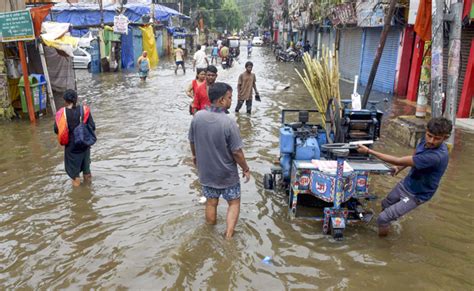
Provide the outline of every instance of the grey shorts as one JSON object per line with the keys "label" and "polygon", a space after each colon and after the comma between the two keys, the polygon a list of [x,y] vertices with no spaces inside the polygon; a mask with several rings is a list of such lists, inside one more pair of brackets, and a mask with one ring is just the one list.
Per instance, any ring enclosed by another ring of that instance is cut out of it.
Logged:
{"label": "grey shorts", "polygon": [[235,200],[240,198],[241,189],[240,188],[240,183],[237,183],[236,185],[228,187],[223,189],[219,189],[206,186],[202,186],[203,195],[208,199],[217,199],[222,195],[223,198],[227,201]]}

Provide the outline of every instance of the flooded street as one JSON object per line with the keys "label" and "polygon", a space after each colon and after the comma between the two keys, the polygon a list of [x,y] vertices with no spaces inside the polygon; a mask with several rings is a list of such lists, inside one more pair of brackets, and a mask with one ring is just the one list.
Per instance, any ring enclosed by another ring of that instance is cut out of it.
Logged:
{"label": "flooded street", "polygon": [[[242,114],[236,116],[245,146],[244,150],[252,173],[250,182],[242,185],[242,207],[235,237],[232,241],[224,240],[226,202],[218,207],[218,224],[214,227],[205,225],[203,205],[199,205],[200,187],[192,161],[187,134],[191,118],[188,112],[189,98],[183,92],[194,76],[188,60],[188,74],[174,74],[174,64],[166,60],[161,61],[146,83],[142,83],[135,72],[110,73],[92,76],[84,70],[76,72],[79,99],[88,103],[97,126],[98,141],[91,151],[93,184],[73,189],[63,166],[63,150],[57,142],[51,117],[42,118],[35,127],[25,120],[0,124],[0,281],[1,289],[90,288],[119,289],[216,289],[220,290],[349,289],[473,290],[474,286],[474,226],[472,213],[474,209],[474,134],[458,130],[448,170],[434,198],[393,225],[393,233],[386,239],[378,239],[375,224],[347,227],[344,241],[338,242],[322,234],[321,223],[303,219],[289,220],[286,194],[263,191],[262,178],[279,154],[278,137],[281,108],[313,108],[314,103],[294,70],[294,64],[277,63],[268,48],[254,48],[252,58],[262,102],[254,102],[252,117]],[[237,102],[236,85],[246,59],[245,52],[231,70],[219,71],[217,81],[228,82],[234,89],[232,112]],[[410,154],[413,150],[391,141],[389,132],[385,132],[377,148],[391,154]],[[383,196],[403,177],[378,176],[372,180],[373,191]],[[378,214],[380,207],[378,202],[372,205]],[[272,257],[269,264],[261,261],[267,256]]]}

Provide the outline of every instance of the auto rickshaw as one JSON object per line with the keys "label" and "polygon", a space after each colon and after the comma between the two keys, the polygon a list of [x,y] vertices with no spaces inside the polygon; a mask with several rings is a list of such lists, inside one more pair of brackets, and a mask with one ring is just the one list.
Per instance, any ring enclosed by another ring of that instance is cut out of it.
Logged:
{"label": "auto rickshaw", "polygon": [[238,36],[229,36],[231,37],[227,37],[228,46],[229,48],[229,52],[232,58],[234,58],[234,59],[240,55],[240,37]]}

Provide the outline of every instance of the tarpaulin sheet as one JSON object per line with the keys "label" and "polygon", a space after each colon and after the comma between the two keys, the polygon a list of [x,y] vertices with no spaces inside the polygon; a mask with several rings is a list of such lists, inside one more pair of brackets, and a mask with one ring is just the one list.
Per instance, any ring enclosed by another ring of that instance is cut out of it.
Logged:
{"label": "tarpaulin sheet", "polygon": [[[56,49],[48,47],[44,47],[44,51],[51,85],[55,99],[62,100],[62,94],[68,89],[76,89],[75,78],[75,73],[73,67],[73,58],[71,57],[60,54]],[[35,74],[44,74],[38,49],[33,45],[28,45],[27,48],[29,58],[28,67],[29,74],[37,73]],[[60,106],[61,102],[56,104],[56,106]]]}
{"label": "tarpaulin sheet", "polygon": [[[51,10],[53,21],[70,23],[74,26],[99,25],[101,17],[100,12],[100,8],[98,4],[75,4],[61,3],[54,6]],[[150,5],[140,4],[126,4],[124,6],[125,10],[123,14],[128,18],[130,22],[140,22],[143,15],[150,15]],[[155,19],[159,21],[168,21],[171,16],[177,16],[181,18],[189,19],[189,17],[163,5],[155,4]],[[116,10],[120,6],[114,3],[113,5],[105,5],[103,8],[104,23],[113,23],[114,17],[116,14]]]}
{"label": "tarpaulin sheet", "polygon": [[132,31],[133,37],[133,41],[134,59],[135,63],[142,54],[143,50],[142,37],[142,33],[139,27],[132,27],[131,29]]}
{"label": "tarpaulin sheet", "polygon": [[70,24],[65,23],[47,22],[43,22],[42,27],[42,32],[41,37],[43,41],[47,46],[55,48],[65,52],[67,54],[72,57],[73,55],[73,50],[77,47],[79,42],[79,38],[73,37],[66,35],[68,33]]}
{"label": "tarpaulin sheet", "polygon": [[128,34],[126,34],[122,35],[121,59],[122,63],[122,68],[126,69],[130,69],[134,67],[134,50],[133,35],[132,30],[129,26],[128,30]]}
{"label": "tarpaulin sheet", "polygon": [[155,37],[154,33],[153,28],[150,24],[149,26],[141,27],[140,28],[142,32],[143,46],[143,50],[147,52],[151,67],[155,67],[158,63],[159,60],[156,45]]}

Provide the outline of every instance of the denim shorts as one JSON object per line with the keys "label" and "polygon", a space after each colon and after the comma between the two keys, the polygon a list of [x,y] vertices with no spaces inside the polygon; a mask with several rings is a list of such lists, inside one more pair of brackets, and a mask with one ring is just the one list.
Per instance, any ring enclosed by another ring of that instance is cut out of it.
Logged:
{"label": "denim shorts", "polygon": [[206,186],[202,186],[203,194],[207,199],[217,199],[222,195],[223,198],[227,201],[235,200],[240,198],[241,189],[240,188],[240,183],[238,183],[234,185],[227,188],[222,189],[218,189]]}

